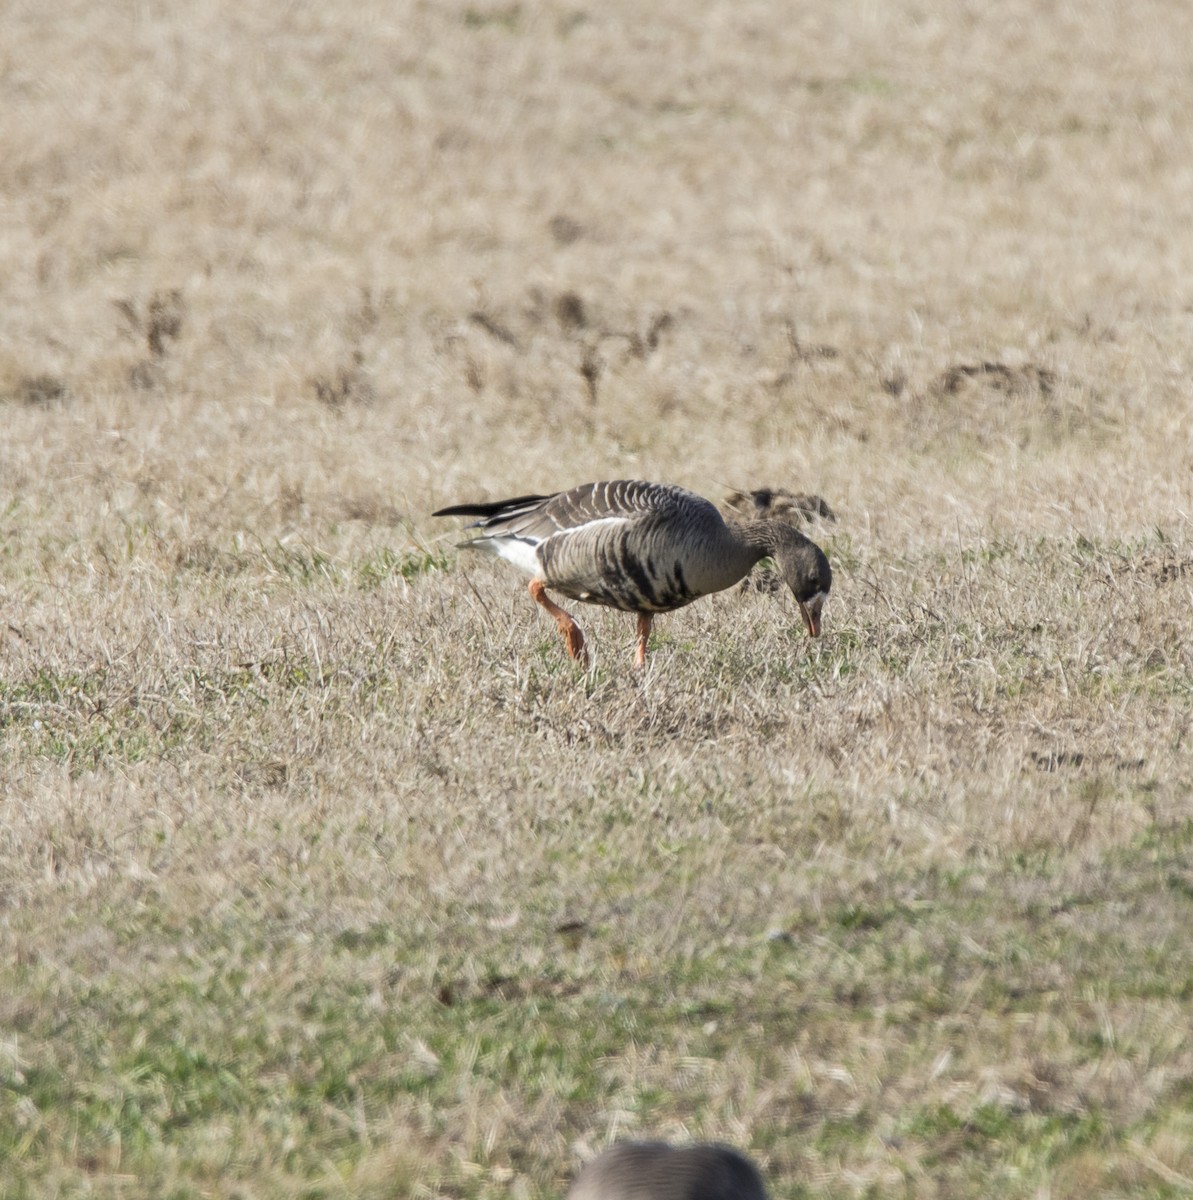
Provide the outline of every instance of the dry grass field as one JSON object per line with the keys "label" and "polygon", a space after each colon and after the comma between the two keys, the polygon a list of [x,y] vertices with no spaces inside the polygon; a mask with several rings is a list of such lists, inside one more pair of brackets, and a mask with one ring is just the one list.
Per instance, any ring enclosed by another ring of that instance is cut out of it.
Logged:
{"label": "dry grass field", "polygon": [[[0,1196],[23,1198],[559,1198],[580,1165],[617,1135],[726,1139],[756,1157],[776,1197],[1173,1197],[1193,1194],[1193,110],[1193,10],[1181,0],[779,3],[480,0],[263,4],[15,0],[3,7],[0,89]],[[578,606],[595,658],[582,672],[508,566],[456,555],[457,523],[428,517],[442,505],[626,476],[677,481],[718,500],[731,488],[779,485],[823,495],[838,515],[813,526],[837,573],[821,640],[805,639],[796,605],[758,579],[658,621],[648,671],[632,673],[633,619]]]}

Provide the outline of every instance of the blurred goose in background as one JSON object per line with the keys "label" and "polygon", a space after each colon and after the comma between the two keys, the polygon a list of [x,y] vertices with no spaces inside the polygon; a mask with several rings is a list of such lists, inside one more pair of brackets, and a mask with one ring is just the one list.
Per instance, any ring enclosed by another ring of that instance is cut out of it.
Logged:
{"label": "blurred goose in background", "polygon": [[712,1144],[673,1146],[663,1142],[621,1142],[607,1149],[583,1169],[567,1193],[567,1200],[766,1200],[766,1191],[759,1172],[749,1159],[730,1147]]}
{"label": "blurred goose in background", "polygon": [[573,617],[549,598],[547,588],[578,600],[637,614],[636,668],[644,668],[653,617],[738,583],[763,557],[772,557],[796,600],[809,636],[819,636],[822,610],[831,588],[832,572],[824,552],[787,520],[735,512],[723,516],[709,500],[676,485],[621,480],[587,484],[551,495],[529,495],[492,503],[464,504],[441,508],[433,516],[478,516],[468,528],[480,531],[461,547],[479,550],[507,559],[532,576],[529,594],[555,619],[572,658],[588,663],[583,634]]}
{"label": "blurred goose in background", "polygon": [[742,516],[775,519],[798,525],[806,524],[816,517],[833,523],[836,519],[836,514],[824,499],[817,495],[805,493],[793,493],[783,488],[762,488],[749,491],[733,491],[727,495],[724,502],[727,508]]}

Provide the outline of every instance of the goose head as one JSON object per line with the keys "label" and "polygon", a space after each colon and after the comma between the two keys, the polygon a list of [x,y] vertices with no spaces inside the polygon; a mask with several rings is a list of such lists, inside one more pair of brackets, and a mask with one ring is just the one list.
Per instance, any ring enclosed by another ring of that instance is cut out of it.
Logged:
{"label": "goose head", "polygon": [[774,522],[774,544],[772,555],[783,579],[794,595],[809,636],[816,637],[820,635],[822,610],[831,590],[832,572],[828,559],[820,547],[790,526]]}

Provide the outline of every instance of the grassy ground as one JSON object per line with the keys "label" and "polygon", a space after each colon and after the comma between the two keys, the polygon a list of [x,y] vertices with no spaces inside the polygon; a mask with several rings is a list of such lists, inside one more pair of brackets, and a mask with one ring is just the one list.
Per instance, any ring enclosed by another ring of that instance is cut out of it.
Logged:
{"label": "grassy ground", "polygon": [[[2,62],[0,437],[0,1193],[7,1197],[552,1197],[614,1135],[722,1138],[753,1153],[778,1197],[1177,1197],[1193,1191],[1193,873],[1191,434],[1193,15],[1185,5],[709,4],[80,4],[8,6]],[[632,675],[632,619],[581,609],[595,665],[578,672],[512,570],[458,557],[439,505],[624,475],[674,480],[718,498],[731,487],[777,485],[822,493],[839,517],[814,527],[837,572],[821,641],[808,642],[791,598],[742,587],[658,621],[648,673]]]}

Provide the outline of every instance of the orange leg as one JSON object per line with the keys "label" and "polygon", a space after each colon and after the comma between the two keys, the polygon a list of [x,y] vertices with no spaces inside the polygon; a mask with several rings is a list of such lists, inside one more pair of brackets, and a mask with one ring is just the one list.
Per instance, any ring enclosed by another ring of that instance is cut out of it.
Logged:
{"label": "orange leg", "polygon": [[644,669],[646,662],[648,640],[652,626],[653,616],[648,613],[639,613],[637,620],[637,641],[634,665],[636,669]]}
{"label": "orange leg", "polygon": [[547,596],[544,584],[538,580],[533,580],[529,585],[529,592],[535,602],[544,608],[555,620],[559,629],[565,640],[569,655],[584,666],[588,666],[588,656],[585,646],[583,634],[574,619],[563,609],[557,605]]}

